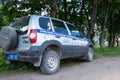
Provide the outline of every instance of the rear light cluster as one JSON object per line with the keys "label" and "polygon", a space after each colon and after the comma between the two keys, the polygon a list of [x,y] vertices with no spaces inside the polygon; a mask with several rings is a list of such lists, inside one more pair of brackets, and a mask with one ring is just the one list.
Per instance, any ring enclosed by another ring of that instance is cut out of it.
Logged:
{"label": "rear light cluster", "polygon": [[31,55],[29,53],[25,53],[23,56],[29,57]]}
{"label": "rear light cluster", "polygon": [[33,29],[31,29],[30,32],[30,41],[31,43],[35,43],[37,40],[37,34],[35,30]]}

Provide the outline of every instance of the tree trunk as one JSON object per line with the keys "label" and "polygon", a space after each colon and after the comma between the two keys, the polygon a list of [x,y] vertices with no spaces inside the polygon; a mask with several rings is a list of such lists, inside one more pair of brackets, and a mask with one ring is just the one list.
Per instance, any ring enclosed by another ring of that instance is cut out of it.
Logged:
{"label": "tree trunk", "polygon": [[89,38],[93,39],[94,32],[93,31],[96,20],[97,9],[99,1],[100,0],[94,0],[92,6],[92,12],[91,16],[90,25],[87,36],[87,38]]}
{"label": "tree trunk", "polygon": [[117,37],[117,33],[115,33],[114,32],[113,37],[112,47],[115,47],[116,37]]}
{"label": "tree trunk", "polygon": [[67,21],[68,20],[67,17],[67,0],[63,0],[64,4],[64,20]]}
{"label": "tree trunk", "polygon": [[53,0],[51,6],[50,16],[55,18],[57,15],[57,9],[58,5],[57,7],[58,1],[59,0]]}
{"label": "tree trunk", "polygon": [[[82,9],[85,10],[85,14],[87,18],[88,27],[90,27],[90,23],[89,16],[88,12],[84,4],[85,4],[85,0],[83,0],[83,2],[82,7],[83,5]],[[87,27],[87,32],[89,30]],[[87,35],[86,34],[86,36],[87,36]]]}
{"label": "tree trunk", "polygon": [[112,34],[110,30],[109,32],[109,37],[108,46],[109,48],[112,47],[112,42],[113,38],[112,40]]}
{"label": "tree trunk", "polygon": [[104,37],[105,33],[104,35],[105,31],[105,27],[107,22],[109,9],[109,5],[108,3],[106,9],[105,14],[106,12],[104,20],[101,24],[102,27],[101,28],[102,33],[101,31],[100,41],[100,47],[101,49],[104,45]]}
{"label": "tree trunk", "polygon": [[117,47],[119,47],[119,45],[118,36],[116,41],[117,43]]}
{"label": "tree trunk", "polygon": [[104,45],[104,31],[105,27],[104,22],[101,22],[101,29],[100,42],[100,47],[101,49]]}

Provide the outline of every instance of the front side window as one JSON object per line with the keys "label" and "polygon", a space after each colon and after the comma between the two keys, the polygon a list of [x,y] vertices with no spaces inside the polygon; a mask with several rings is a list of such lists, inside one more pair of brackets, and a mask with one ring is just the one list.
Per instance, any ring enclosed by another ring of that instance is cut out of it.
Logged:
{"label": "front side window", "polygon": [[39,24],[42,29],[51,30],[51,26],[49,18],[45,18],[41,17],[40,19],[39,17]]}
{"label": "front side window", "polygon": [[27,17],[24,17],[20,19],[19,19],[10,25],[13,27],[17,29],[18,30],[22,30],[20,31],[26,32],[28,29],[29,22],[30,16],[25,16]]}
{"label": "front side window", "polygon": [[77,37],[82,37],[79,32],[77,28],[72,25],[67,23],[67,25],[69,29],[72,36]]}
{"label": "front side window", "polygon": [[68,32],[63,22],[62,21],[54,20],[52,18],[52,21],[55,32],[67,35],[68,33]]}

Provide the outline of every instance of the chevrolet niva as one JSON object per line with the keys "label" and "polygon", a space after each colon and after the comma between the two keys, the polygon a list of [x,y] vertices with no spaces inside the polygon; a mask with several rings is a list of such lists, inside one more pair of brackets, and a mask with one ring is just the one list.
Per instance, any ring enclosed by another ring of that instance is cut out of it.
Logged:
{"label": "chevrolet niva", "polygon": [[82,56],[85,60],[89,62],[93,60],[93,45],[91,41],[91,40],[88,39],[83,37],[82,36],[75,26],[68,22],[54,18],[41,16],[35,15],[29,15],[31,16],[26,16],[19,19],[13,23],[8,26],[2,28],[0,32],[0,46],[2,49],[2,56],[7,60],[11,62],[14,61],[30,62],[31,63],[35,66],[40,68],[42,71],[43,72],[47,74],[52,74],[56,73],[59,69],[60,65],[60,60],[66,58],[74,57],[78,56]]}

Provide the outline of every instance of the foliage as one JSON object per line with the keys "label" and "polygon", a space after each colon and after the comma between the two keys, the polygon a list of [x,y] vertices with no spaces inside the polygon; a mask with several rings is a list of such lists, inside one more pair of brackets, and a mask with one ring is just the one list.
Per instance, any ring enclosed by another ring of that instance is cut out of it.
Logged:
{"label": "foliage", "polygon": [[3,14],[1,10],[3,9],[3,6],[0,6],[0,30],[1,28],[1,27],[9,24],[9,22],[8,17]]}
{"label": "foliage", "polygon": [[0,5],[0,27],[8,25],[8,24],[16,18],[21,18],[19,17],[25,16],[31,14],[38,14],[42,12],[40,11],[43,11],[45,9],[46,5],[44,3],[46,2],[42,2],[45,0],[39,0],[41,1],[35,0],[5,0],[7,1],[2,0],[1,3],[2,1],[2,5]]}
{"label": "foliage", "polygon": [[[67,2],[67,0],[52,0],[54,1],[48,0],[50,1],[46,0],[0,0],[2,3],[2,5],[0,5],[0,27],[7,25],[13,20],[16,18],[18,18],[26,15],[35,14],[43,15],[44,14],[41,12],[47,12],[44,15],[48,16],[52,16],[63,20],[67,20],[67,21],[72,23],[78,26],[78,28],[83,30],[83,25],[86,30],[87,28],[88,36],[93,38],[95,33],[98,33],[105,32],[105,34],[103,34],[104,40],[108,40],[110,44],[111,42],[113,45],[116,37],[115,36],[114,38],[115,34],[120,35],[120,0],[105,0],[107,1],[102,0],[71,0],[71,2]],[[100,30],[94,32],[94,24],[101,26],[105,26],[103,30],[100,31]],[[108,3],[110,7],[108,11],[109,12],[106,12],[106,8],[108,5]],[[83,5],[82,3],[81,5],[81,1],[83,1]],[[82,4],[82,10],[81,9],[80,5],[81,7]],[[113,35],[112,37],[111,39],[111,35]],[[112,41],[109,40],[112,39]],[[66,1],[66,5],[65,3]],[[107,18],[106,16],[107,14]],[[106,24],[105,22],[106,20]]]}
{"label": "foliage", "polygon": [[112,1],[111,4],[110,10],[108,15],[109,17],[108,18],[107,27],[109,35],[108,38],[109,43],[109,47],[114,47],[115,45],[115,41],[117,37],[120,33],[120,20],[119,22],[120,16],[120,2]]}

